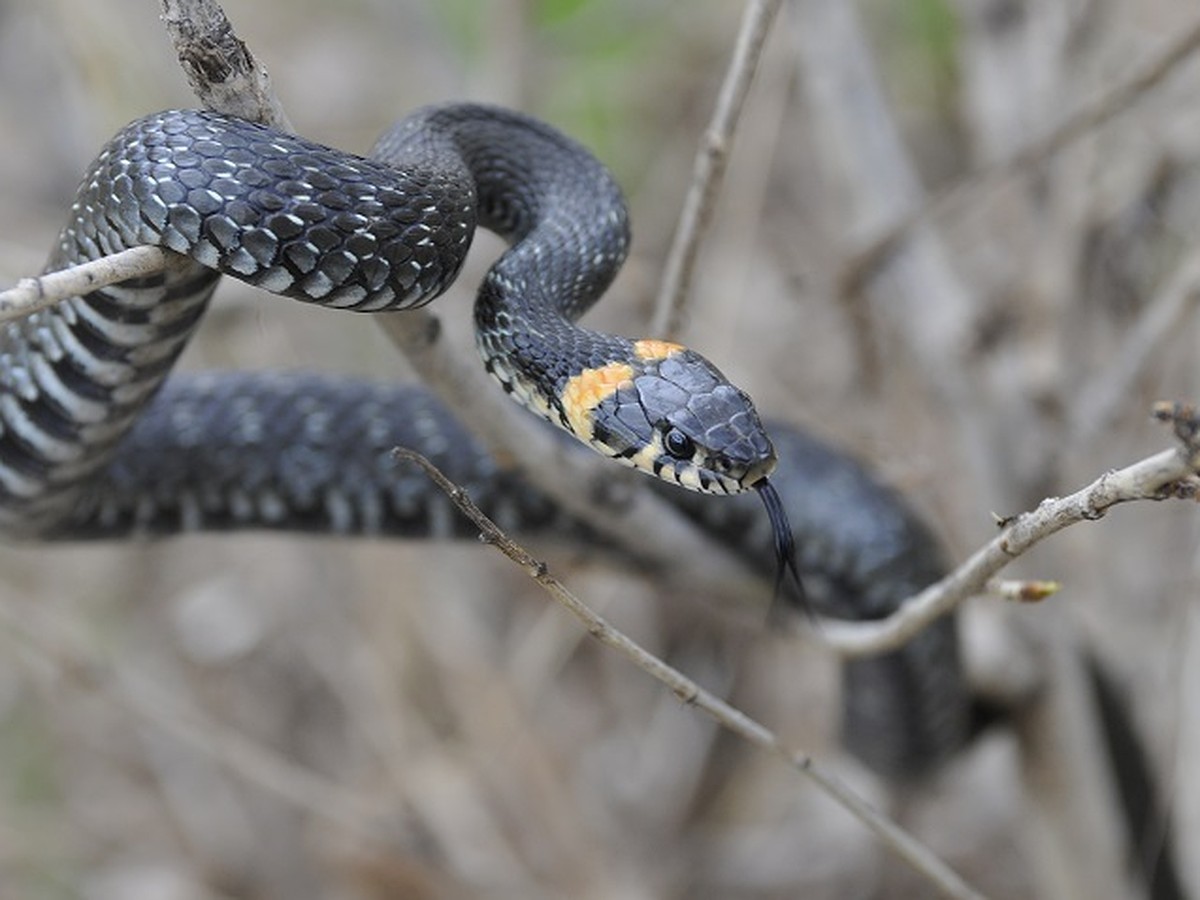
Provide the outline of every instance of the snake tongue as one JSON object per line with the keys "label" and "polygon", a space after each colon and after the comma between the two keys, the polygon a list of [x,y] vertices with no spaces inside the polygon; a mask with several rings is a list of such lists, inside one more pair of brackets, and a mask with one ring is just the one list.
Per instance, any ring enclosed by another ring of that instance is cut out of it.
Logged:
{"label": "snake tongue", "polygon": [[[778,608],[781,601],[786,600],[803,610],[807,615],[812,615],[812,610],[801,579],[795,557],[795,542],[785,508],[778,493],[765,476],[753,484],[763,502],[772,529],[776,561],[773,607]],[[790,573],[794,590],[785,595],[784,587]]]}

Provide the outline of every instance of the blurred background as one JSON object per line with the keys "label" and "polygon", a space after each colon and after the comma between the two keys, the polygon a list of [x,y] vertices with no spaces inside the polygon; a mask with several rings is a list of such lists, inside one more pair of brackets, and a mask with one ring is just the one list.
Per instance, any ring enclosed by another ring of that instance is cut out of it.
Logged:
{"label": "blurred background", "polygon": [[[481,548],[234,534],[148,544],[0,548],[0,896],[49,898],[706,897],[922,897],[931,891],[790,770],[738,744],[587,638],[521,574]],[[1155,398],[1198,397],[1194,303],[1200,278],[1200,64],[1192,52],[1165,55],[1200,24],[1194,3],[1168,0],[794,0],[777,20],[742,125],[682,336],[753,394],[764,412],[806,425],[866,460],[924,512],[956,561],[994,534],[993,514],[1010,515],[1171,444],[1147,414]],[[505,103],[544,117],[589,145],[617,173],[631,204],[636,244],[627,269],[589,324],[643,335],[695,154],[734,42],[742,5],[720,0],[264,0],[226,3],[234,27],[266,66],[299,133],[359,153],[403,111],[432,100],[470,98]],[[832,766],[992,897],[1071,896],[1055,868],[1117,870],[1102,896],[1137,896],[1122,861],[1048,853],[1046,802],[1071,807],[1070,788],[1030,760],[1059,746],[1045,720],[992,730],[936,778],[897,790],[842,756],[837,744],[837,661],[815,641],[775,634],[584,553],[546,549],[556,571],[622,629]],[[1087,645],[1113,673],[1157,768],[1185,878],[1200,896],[1200,676],[1195,505],[1177,502],[1130,506],[1056,537],[1013,566],[1013,574],[1062,581],[1064,592],[1039,608],[973,601],[963,623],[978,680],[1054,687],[1074,677],[1062,661]],[[85,165],[118,127],[150,110],[193,103],[151,0],[0,0],[0,285],[41,269]],[[406,379],[406,368],[371,322],[283,301],[226,281],[183,366],[306,368]],[[471,354],[469,298],[497,243],[479,240],[465,276],[437,309],[453,340]],[[1103,113],[1054,151],[1010,162],[1087,108]],[[1141,72],[1141,88],[1094,103]],[[1089,825],[1119,831],[1110,809]]]}

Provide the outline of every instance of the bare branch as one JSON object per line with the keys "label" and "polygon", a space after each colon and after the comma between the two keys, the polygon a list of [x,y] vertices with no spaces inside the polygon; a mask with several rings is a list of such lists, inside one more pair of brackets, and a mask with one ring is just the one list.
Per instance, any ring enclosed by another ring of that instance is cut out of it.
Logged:
{"label": "bare branch", "polygon": [[781,0],[750,0],[744,13],[732,60],[721,87],[714,113],[702,139],[694,164],[693,176],[680,219],[665,265],[651,330],[653,335],[670,338],[676,337],[681,327],[689,294],[699,247],[710,222],[737,126],[760,59],[763,46],[781,4]]}
{"label": "bare branch", "polygon": [[464,515],[479,528],[482,542],[495,547],[523,570],[584,625],[591,636],[620,653],[667,688],[684,704],[696,707],[724,727],[755,746],[778,757],[811,779],[822,791],[877,835],[891,851],[931,882],[945,897],[976,898],[981,896],[930,851],[899,826],[866,803],[808,755],[787,746],[773,731],[713,694],[633,641],[583,602],[551,574],[546,566],[510,537],[476,507],[465,491],[417,452],[397,447],[393,452],[400,459],[419,465]]}
{"label": "bare branch", "polygon": [[273,90],[267,71],[254,57],[245,43],[238,38],[220,5],[212,0],[161,0],[162,20],[174,44],[179,61],[194,92],[206,108],[289,131],[293,130],[281,103]]}
{"label": "bare branch", "polygon": [[1045,499],[1036,509],[1004,521],[1001,533],[965,561],[955,571],[905,602],[895,613],[885,619],[860,623],[824,621],[819,632],[829,645],[845,657],[867,656],[898,648],[934,620],[970,597],[983,592],[996,573],[1042,540],[1073,524],[1102,517],[1110,507],[1126,502],[1195,496],[1197,488],[1195,479],[1200,470],[1200,447],[1195,439],[1198,427],[1193,409],[1185,406],[1158,406],[1155,412],[1157,418],[1172,421],[1184,447],[1164,451],[1119,470],[1107,472],[1089,485],[1066,497]]}
{"label": "bare branch", "polygon": [[169,263],[173,253],[154,246],[139,246],[62,270],[35,277],[22,278],[14,287],[0,292],[0,323],[18,319],[72,297],[132,278],[143,277],[161,272]]}

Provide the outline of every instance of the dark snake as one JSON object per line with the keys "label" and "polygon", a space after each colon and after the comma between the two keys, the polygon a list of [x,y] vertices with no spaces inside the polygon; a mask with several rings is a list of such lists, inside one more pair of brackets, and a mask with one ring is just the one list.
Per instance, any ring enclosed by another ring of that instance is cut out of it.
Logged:
{"label": "dark snake", "polygon": [[[10,324],[0,334],[0,528],[15,536],[68,541],[209,529],[261,528],[416,538],[465,536],[468,528],[423,477],[393,463],[390,448],[406,445],[435,461],[504,527],[523,534],[588,530],[490,458],[445,408],[417,389],[297,374],[166,376],[199,320],[222,272],[277,293],[334,308],[378,312],[417,307],[443,292],[458,274],[478,223],[511,243],[479,288],[475,310],[477,345],[488,372],[518,401],[602,454],[656,476],[666,495],[723,541],[762,567],[797,566],[809,599],[824,613],[852,619],[879,618],[942,573],[936,542],[903,502],[851,459],[797,430],[772,424],[773,445],[749,398],[702,356],[677,344],[602,334],[574,323],[611,283],[629,246],[625,206],[610,174],[586,150],[541,122],[507,111],[468,104],[420,110],[387,132],[369,158],[353,156],[241,120],[201,111],[170,111],[139,119],[111,140],[86,174],[48,271],[145,243],[160,245],[184,257],[163,273],[98,290]],[[969,703],[960,670],[954,622],[947,617],[894,653],[845,665],[844,736],[849,749],[881,773],[910,777],[930,770],[967,740]],[[769,513],[734,495],[754,488]],[[784,589],[800,602],[798,584]]]}

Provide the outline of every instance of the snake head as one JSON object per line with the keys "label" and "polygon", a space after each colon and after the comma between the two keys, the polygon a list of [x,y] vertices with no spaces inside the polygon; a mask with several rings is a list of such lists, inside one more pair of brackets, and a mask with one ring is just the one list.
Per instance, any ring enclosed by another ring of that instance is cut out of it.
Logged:
{"label": "snake head", "polygon": [[801,607],[808,607],[795,556],[793,535],[783,502],[767,477],[776,467],[776,454],[749,396],[734,386],[708,359],[682,346],[661,341],[642,340],[633,343],[633,363],[614,363],[585,371],[569,380],[563,395],[568,424],[574,433],[599,451],[661,479],[702,493],[735,494],[754,488],[764,505],[774,537],[776,561],[775,594],[778,602],[789,574],[796,588],[794,596]]}
{"label": "snake head", "polygon": [[630,361],[589,369],[570,379],[562,395],[571,431],[602,453],[666,481],[700,493],[735,494],[750,489],[774,470],[776,454],[749,396],[731,384],[713,364],[696,352],[666,341],[645,340],[634,342]]}

